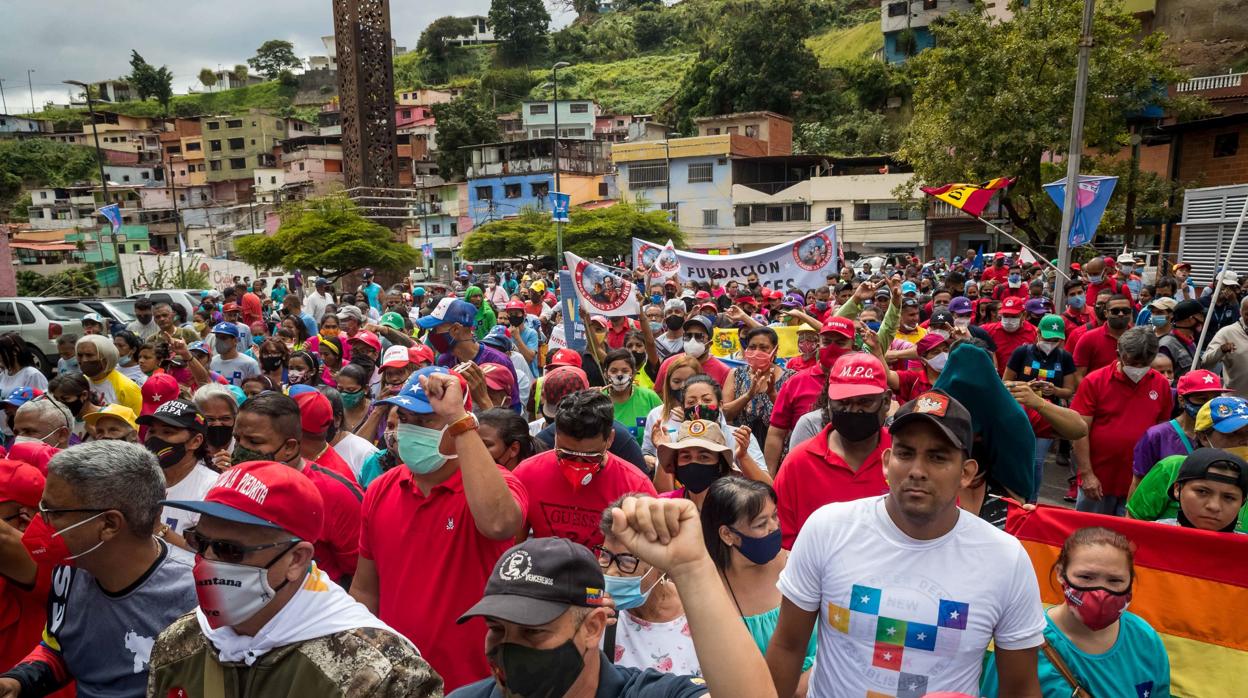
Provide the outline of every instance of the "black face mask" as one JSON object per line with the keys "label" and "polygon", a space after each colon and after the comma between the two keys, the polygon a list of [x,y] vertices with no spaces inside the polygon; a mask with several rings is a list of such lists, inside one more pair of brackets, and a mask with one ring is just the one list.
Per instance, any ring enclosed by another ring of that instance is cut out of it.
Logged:
{"label": "black face mask", "polygon": [[639,369],[646,363],[647,356],[645,352],[631,352],[636,367]]}
{"label": "black face mask", "polygon": [[1104,322],[1106,318],[1106,310],[1104,306],[1094,306],[1094,313],[1096,317],[1099,321]]}
{"label": "black face mask", "polygon": [[268,454],[245,447],[240,443],[236,443],[231,455],[231,460],[233,465],[238,465],[241,463],[255,461],[266,461],[287,462],[278,458],[277,454],[281,449]]}
{"label": "black face mask", "polygon": [[685,319],[677,315],[671,315],[664,319],[664,325],[668,331],[674,332],[680,330],[683,326]]}
{"label": "black face mask", "polygon": [[270,356],[268,357],[261,357],[260,364],[263,370],[267,372],[278,370],[282,365],[282,357],[278,356]]}
{"label": "black face mask", "polygon": [[691,420],[695,419],[708,421],[716,423],[720,421],[721,412],[719,408],[698,404],[686,410],[686,419]]}
{"label": "black face mask", "polygon": [[187,450],[185,443],[172,443],[155,436],[149,436],[144,443],[146,449],[155,454],[162,469],[166,469],[175,466],[182,461],[186,454]]}
{"label": "black face mask", "polygon": [[88,361],[84,362],[80,362],[80,370],[89,378],[96,376],[104,370],[105,365],[103,361]]}
{"label": "black face mask", "polygon": [[688,491],[695,494],[705,491],[722,474],[720,465],[711,465],[700,463],[691,463],[686,465],[678,465],[675,469],[675,476]]}
{"label": "black face mask", "polygon": [[350,363],[355,364],[364,369],[368,375],[372,375],[376,367],[376,362],[371,358],[360,356],[353,356]]}
{"label": "black face mask", "polygon": [[503,643],[487,654],[487,660],[494,671],[495,679],[503,689],[503,694],[527,698],[559,698],[565,695],[579,677],[585,667],[582,655],[570,638],[563,644],[551,649],[540,650],[513,643]]}
{"label": "black face mask", "polygon": [[74,417],[78,417],[80,415],[84,402],[81,400],[73,400],[71,401],[61,401],[64,406],[68,409]]}
{"label": "black face mask", "polygon": [[1129,316],[1120,315],[1116,315],[1108,318],[1107,323],[1110,328],[1116,330],[1124,330],[1129,326],[1130,322]]}
{"label": "black face mask", "polygon": [[512,326],[520,326],[524,324],[525,318],[525,314],[508,314],[508,320]]}
{"label": "black face mask", "polygon": [[212,447],[219,450],[231,442],[233,426],[229,425],[208,425],[206,431],[206,442]]}
{"label": "black face mask", "polygon": [[834,430],[846,440],[852,442],[860,442],[879,434],[882,425],[876,412],[852,412],[836,410],[831,410],[830,415]]}

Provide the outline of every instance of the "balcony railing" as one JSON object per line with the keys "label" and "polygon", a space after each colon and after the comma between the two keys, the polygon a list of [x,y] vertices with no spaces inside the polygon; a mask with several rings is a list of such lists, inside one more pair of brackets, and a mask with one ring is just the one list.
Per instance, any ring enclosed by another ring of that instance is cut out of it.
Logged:
{"label": "balcony railing", "polygon": [[1205,76],[1194,78],[1178,84],[1176,90],[1180,93],[1212,90],[1239,87],[1243,84],[1246,73],[1229,73],[1221,75]]}

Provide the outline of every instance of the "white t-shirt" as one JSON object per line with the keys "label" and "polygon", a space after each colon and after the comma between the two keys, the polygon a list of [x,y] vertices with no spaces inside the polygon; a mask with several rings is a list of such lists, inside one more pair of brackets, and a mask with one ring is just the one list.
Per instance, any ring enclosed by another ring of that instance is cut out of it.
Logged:
{"label": "white t-shirt", "polygon": [[[166,496],[167,500],[196,501],[202,501],[205,495],[217,478],[219,474],[200,463],[189,474],[176,484],[168,488]],[[199,514],[166,506],[162,510],[161,521],[180,534],[198,521]]]}
{"label": "white t-shirt", "polygon": [[648,622],[637,618],[626,611],[618,615],[615,655],[615,665],[643,669],[654,669],[661,672],[679,675],[701,676],[700,664],[695,652],[687,618],[683,615],[671,621],[663,622]]}
{"label": "white t-shirt", "polygon": [[146,380],[147,376],[143,372],[138,363],[127,366],[123,366],[118,363],[117,369],[120,373],[133,381],[141,388]]}
{"label": "white t-shirt", "polygon": [[218,355],[211,358],[210,368],[222,376],[225,380],[233,385],[240,387],[245,379],[260,374],[259,365],[255,359],[240,353],[232,359],[225,359]]}
{"label": "white t-shirt", "polygon": [[0,369],[0,399],[6,398],[15,389],[23,387],[31,387],[46,392],[48,385],[47,379],[38,369],[29,366],[21,369],[15,374],[10,374]]}
{"label": "white t-shirt", "polygon": [[884,495],[822,506],[810,517],[800,531],[777,585],[784,596],[804,610],[819,612],[818,652],[809,691],[812,696],[923,696],[929,692],[948,691],[977,695],[984,653],[990,640],[1007,651],[1041,646],[1045,624],[1035,571],[1018,540],[963,510],[953,531],[935,540],[919,541],[906,536],[887,515]]}
{"label": "white t-shirt", "polygon": [[342,440],[332,446],[338,455],[348,464],[355,476],[359,479],[364,461],[379,449],[367,440],[352,433],[347,433]]}

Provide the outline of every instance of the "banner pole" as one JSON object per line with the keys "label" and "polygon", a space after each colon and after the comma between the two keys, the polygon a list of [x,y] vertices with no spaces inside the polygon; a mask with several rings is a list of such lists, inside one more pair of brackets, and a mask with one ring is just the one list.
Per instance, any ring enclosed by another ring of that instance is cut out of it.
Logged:
{"label": "banner pole", "polygon": [[[1069,238],[1074,223],[1082,149],[1082,139],[1086,106],[1090,53],[1093,42],[1094,0],[1084,0],[1081,31],[1078,47],[1078,59],[1070,139],[1067,157],[1067,168],[1066,187],[1059,238],[1058,261],[1063,268],[1069,268],[1070,256]],[[1065,303],[1065,293],[1054,291],[1055,314],[1062,315]]]}
{"label": "banner pole", "polygon": [[1231,256],[1235,249],[1238,238],[1248,214],[1248,195],[1246,195],[1236,227],[1222,264],[1222,272],[1218,272],[1215,276],[1215,286],[1211,296],[1209,307],[1199,339],[1196,345],[1197,359],[1203,350],[1205,339],[1212,321],[1213,311],[1216,306],[1218,295],[1223,286],[1222,279],[1222,273],[1229,269]]}
{"label": "banner pole", "polygon": [[1062,269],[1054,265],[1035,250],[1024,243],[1019,239],[994,224],[979,216],[975,216],[978,220],[1014,241],[1018,244],[1032,253],[1035,257],[1046,265],[1052,268],[1060,275],[1068,281],[1071,279]]}

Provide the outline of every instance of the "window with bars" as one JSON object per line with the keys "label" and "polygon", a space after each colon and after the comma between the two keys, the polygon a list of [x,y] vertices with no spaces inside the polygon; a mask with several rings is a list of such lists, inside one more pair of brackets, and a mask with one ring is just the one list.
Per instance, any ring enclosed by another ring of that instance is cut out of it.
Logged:
{"label": "window with bars", "polygon": [[479,186],[475,188],[477,197],[480,200],[488,201],[493,199],[493,186]]}
{"label": "window with bars", "polygon": [[693,163],[688,166],[688,183],[704,183],[713,181],[713,163]]}
{"label": "window with bars", "polygon": [[825,209],[825,222],[840,222],[842,219],[842,211],[840,207],[829,207]]}
{"label": "window with bars", "polygon": [[504,192],[505,198],[512,199],[520,198],[522,196],[521,185],[522,184],[517,183],[513,184],[504,184]]}
{"label": "window with bars", "polygon": [[718,227],[718,210],[712,209],[702,211],[702,223],[703,227]]}
{"label": "window with bars", "polygon": [[637,189],[666,187],[668,183],[668,167],[666,163],[655,163],[651,164],[634,165],[629,168],[628,176],[630,186]]}
{"label": "window with bars", "polygon": [[870,220],[871,207],[869,203],[856,203],[854,206],[854,220],[857,221]]}
{"label": "window with bars", "polygon": [[550,185],[548,182],[537,182],[531,184],[531,193],[533,197],[544,199],[548,196]]}
{"label": "window with bars", "polygon": [[543,115],[549,113],[549,105],[545,104],[531,104],[530,107],[530,114],[535,115]]}
{"label": "window with bars", "polygon": [[588,113],[589,107],[588,103],[572,103],[569,107],[570,113]]}

